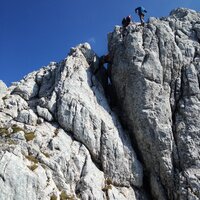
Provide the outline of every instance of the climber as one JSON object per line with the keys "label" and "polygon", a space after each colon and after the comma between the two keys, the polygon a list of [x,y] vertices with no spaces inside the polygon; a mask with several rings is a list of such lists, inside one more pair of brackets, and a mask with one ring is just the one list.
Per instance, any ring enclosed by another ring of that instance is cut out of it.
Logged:
{"label": "climber", "polygon": [[99,66],[94,72],[95,75],[97,76],[101,83],[104,89],[106,90],[107,87],[110,83],[111,85],[110,75],[111,77],[111,66],[112,62],[111,58],[109,54],[108,54],[101,56],[99,59]]}
{"label": "climber", "polygon": [[109,54],[107,54],[100,57],[100,64],[102,65],[106,63],[112,64],[111,63],[111,59]]}
{"label": "climber", "polygon": [[111,73],[112,60],[110,54],[108,53],[109,54],[104,55],[99,58],[99,67],[95,74],[97,78],[100,82],[104,89],[105,93],[105,94],[108,100],[109,103],[110,101],[110,95],[112,86]]}
{"label": "climber", "polygon": [[122,20],[122,24],[123,28],[126,28],[131,22],[131,15],[128,16],[123,18]]}
{"label": "climber", "polygon": [[131,17],[131,15],[128,16],[123,18],[122,21],[122,36],[124,37],[127,33],[127,26],[132,22]]}
{"label": "climber", "polygon": [[141,6],[142,7],[139,7],[135,9],[135,14],[136,12],[139,16],[141,23],[142,26],[144,26],[144,19],[145,13],[147,13],[146,9],[145,8]]}
{"label": "climber", "polygon": [[112,68],[112,55],[108,54],[104,55],[99,58],[99,66],[98,68],[94,73],[96,77],[103,87],[105,94],[106,97],[109,104],[112,110],[116,105],[116,99],[117,97],[114,86],[113,87],[111,74]]}
{"label": "climber", "polygon": [[[107,85],[111,82],[110,78],[111,80],[110,76],[111,78],[111,72],[110,71],[111,65],[112,63],[111,58],[109,54],[107,54],[100,57],[100,67],[104,67],[106,70],[106,76],[107,82],[106,80],[107,84],[105,85]],[[107,64],[105,67],[104,64]]]}

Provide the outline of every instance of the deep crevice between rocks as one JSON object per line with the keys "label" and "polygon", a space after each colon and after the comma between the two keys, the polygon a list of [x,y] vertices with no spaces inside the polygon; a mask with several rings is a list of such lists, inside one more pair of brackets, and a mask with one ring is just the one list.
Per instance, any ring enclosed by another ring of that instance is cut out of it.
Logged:
{"label": "deep crevice between rocks", "polygon": [[5,182],[5,177],[4,179],[3,175],[0,174],[0,178],[4,181],[2,182]]}
{"label": "deep crevice between rocks", "polygon": [[[137,190],[137,193],[143,193],[145,190],[145,195],[147,199],[151,200],[153,199],[153,195],[151,193],[150,180],[149,173],[151,173],[147,170],[146,169],[144,159],[136,141],[136,139],[134,136],[134,134],[131,134],[131,130],[128,128],[127,130],[127,127],[131,127],[124,121],[123,116],[124,116],[122,111],[121,110],[121,104],[117,97],[117,92],[113,84],[112,83],[109,87],[111,93],[105,90],[107,90],[108,85],[104,82],[104,86],[103,87],[105,92],[105,96],[107,100],[112,111],[113,112],[115,113],[118,118],[119,121],[122,126],[123,129],[127,132],[129,137],[131,141],[132,147],[137,156],[137,158],[142,165],[144,169],[143,174],[143,184],[141,188],[136,188],[138,187],[132,186],[132,187]],[[137,194],[138,198],[140,198],[139,195],[140,194]],[[99,66],[100,69],[103,66]],[[104,80],[100,80],[101,83]],[[99,77],[101,77],[105,74],[101,74],[103,75]],[[112,81],[112,77],[110,77],[111,79]]]}
{"label": "deep crevice between rocks", "polygon": [[[171,105],[172,117],[172,132],[175,145],[173,150],[172,153],[172,158],[174,170],[174,186],[177,191],[178,191],[179,183],[179,175],[183,170],[181,167],[179,151],[178,144],[177,134],[178,134],[176,129],[177,123],[177,115],[179,111],[179,103],[183,98],[183,86],[184,66],[183,66],[181,70],[181,77],[180,90],[178,94],[177,93],[177,83],[175,83],[174,92],[174,97],[175,103],[173,108]],[[178,195],[180,194],[176,193],[176,195]],[[179,197],[175,197],[179,199]]]}
{"label": "deep crevice between rocks", "polygon": [[[179,158],[179,153],[177,139],[178,141],[177,136],[176,126],[177,124],[177,114],[179,110],[179,103],[183,96],[183,79],[182,81],[183,77],[183,70],[182,68],[181,75],[181,85],[180,90],[181,94],[180,92],[178,99],[176,99],[176,95],[175,93],[175,103],[174,108],[171,108],[172,112],[172,131],[175,144],[178,158]],[[180,159],[178,159],[179,161],[179,163],[178,163],[174,161],[174,165],[178,170],[179,172],[182,171],[180,164]],[[175,88],[174,92],[176,93],[176,92],[177,88],[176,89],[177,85],[178,84],[175,84]],[[175,159],[173,156],[173,160]]]}
{"label": "deep crevice between rocks", "polygon": [[128,127],[130,127],[126,121],[124,121],[123,114],[119,114],[122,113],[120,104],[119,102],[117,103],[119,106],[118,111],[119,112],[115,114],[117,114],[120,122],[124,130],[126,130],[131,141],[131,144],[133,149],[136,154],[137,158],[142,165],[143,167],[143,184],[141,188],[137,188],[137,190],[141,192],[141,191],[145,191],[145,195],[149,200],[153,200],[153,196],[151,191],[150,176],[149,177],[150,172],[147,168],[145,164],[142,152],[141,152],[134,134],[131,134],[132,130]]}

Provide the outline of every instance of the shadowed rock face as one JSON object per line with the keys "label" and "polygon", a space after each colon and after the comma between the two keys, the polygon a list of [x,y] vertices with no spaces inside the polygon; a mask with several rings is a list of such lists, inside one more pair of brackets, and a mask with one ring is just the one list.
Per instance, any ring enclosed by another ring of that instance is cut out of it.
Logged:
{"label": "shadowed rock face", "polygon": [[[126,33],[122,33],[120,27],[116,27],[113,33],[109,33],[109,52],[112,58],[111,70],[113,87],[110,91],[116,91],[118,103],[115,102],[116,107],[111,109],[106,98],[106,95],[112,103],[112,95],[105,94],[99,74],[95,76],[93,72],[97,70],[99,59],[87,43],[72,48],[67,58],[59,63],[53,62],[37,71],[29,74],[6,90],[6,86],[0,82],[0,142],[0,199],[13,200],[39,200],[69,199],[94,200],[121,200],[172,199],[200,199],[200,165],[199,161],[200,141],[200,124],[199,120],[200,112],[199,92],[200,30],[200,14],[190,10],[182,9],[177,9],[168,17],[161,20],[153,18],[143,28],[134,24],[128,26]],[[117,110],[117,114],[113,110]]]}
{"label": "shadowed rock face", "polygon": [[137,145],[137,151],[141,156],[145,171],[146,176],[149,181],[149,185],[154,199],[200,199],[200,122],[199,118],[200,114],[200,89],[199,85],[200,59],[200,40],[199,36],[200,18],[200,14],[194,11],[185,9],[178,9],[171,12],[170,17],[159,19],[151,18],[144,28],[133,25],[129,26],[127,30],[126,34],[123,38],[119,27],[116,27],[114,32],[109,34],[109,51],[113,58],[112,73],[112,78],[113,84],[117,92],[118,100],[121,110],[121,119],[131,132],[131,136]]}

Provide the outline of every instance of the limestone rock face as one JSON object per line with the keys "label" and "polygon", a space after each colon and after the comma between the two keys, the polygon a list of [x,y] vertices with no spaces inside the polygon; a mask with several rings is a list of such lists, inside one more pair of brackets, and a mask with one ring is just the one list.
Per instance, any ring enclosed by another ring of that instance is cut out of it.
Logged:
{"label": "limestone rock face", "polygon": [[108,36],[109,44],[109,53],[112,62],[108,66],[111,72],[110,78],[112,85],[106,85],[106,78],[101,76],[108,74],[105,68],[98,69],[101,62],[88,43],[78,45],[71,49],[67,57],[59,63],[53,62],[37,71],[30,73],[22,80],[13,84],[8,88],[0,81],[0,200],[63,200],[68,199],[79,200],[131,200],[166,199],[181,200],[192,199],[196,200],[200,198],[200,90],[199,86],[200,78],[200,14],[188,9],[178,9],[171,12],[169,17],[160,19],[150,18],[148,23],[143,27],[136,24],[129,25],[125,31],[119,26]]}
{"label": "limestone rock face", "polygon": [[109,33],[109,51],[113,61],[111,68],[112,72],[112,80],[113,86],[117,92],[118,102],[121,112],[121,118],[123,122],[129,129],[133,139],[136,143],[138,155],[141,155],[141,159],[145,170],[144,179],[149,181],[149,188],[154,199],[200,199],[200,122],[199,118],[200,114],[200,89],[199,85],[200,77],[200,40],[199,36],[200,32],[200,13],[190,10],[181,8],[172,11],[169,17],[160,19],[150,18],[149,22],[143,28],[133,24],[127,27],[123,37],[121,27],[116,27],[113,33]]}
{"label": "limestone rock face", "polygon": [[99,59],[87,43],[71,49],[70,53],[66,59],[59,63],[52,63],[36,72],[30,73],[21,81],[12,85],[6,97],[2,99],[0,118],[0,199],[12,200],[13,199],[21,200],[28,199],[63,199],[92,199],[101,200],[109,198],[112,199],[135,199],[136,195],[140,195],[141,189],[143,182],[143,169],[135,154],[128,135],[121,125],[115,113],[111,111],[101,85],[92,72],[92,68]]}
{"label": "limestone rock face", "polygon": [[6,92],[7,88],[6,84],[1,80],[0,81],[0,97]]}

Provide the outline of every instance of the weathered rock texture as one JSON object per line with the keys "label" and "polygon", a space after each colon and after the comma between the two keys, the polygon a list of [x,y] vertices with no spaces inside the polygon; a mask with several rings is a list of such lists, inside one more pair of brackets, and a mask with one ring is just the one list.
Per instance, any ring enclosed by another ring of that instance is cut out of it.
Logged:
{"label": "weathered rock texture", "polygon": [[[105,69],[97,71],[99,60],[98,56],[93,52],[88,44],[82,44],[72,49],[66,59],[57,64],[53,62],[37,71],[29,74],[21,81],[14,83],[8,90],[0,81],[0,200],[63,200],[67,199],[96,200],[102,200],[191,199],[200,199],[200,120],[200,90],[199,86],[200,58],[200,14],[190,10],[179,9],[172,12],[168,18],[158,19],[153,18],[143,27],[132,24],[123,33],[122,28],[118,27],[109,36],[109,52],[112,58],[111,73],[112,86],[107,89],[101,76],[101,72],[105,73]],[[116,91],[117,99],[112,99],[115,95],[109,95],[108,91]],[[116,106],[110,108],[109,102]]]}
{"label": "weathered rock texture", "polygon": [[4,95],[5,92],[6,94],[7,88],[7,87],[4,82],[0,80],[0,97]]}
{"label": "weathered rock texture", "polygon": [[9,200],[14,199],[18,200],[51,199],[93,199],[101,200],[106,199],[133,199],[140,193],[140,189],[134,190],[134,188],[141,188],[143,179],[143,169],[140,163],[137,159],[129,138],[127,134],[120,124],[116,116],[109,107],[102,87],[91,71],[98,65],[98,58],[87,43],[72,49],[66,60],[59,63],[50,63],[50,65],[28,75],[21,81],[12,86],[11,92],[2,97],[0,117],[0,200]]}
{"label": "weathered rock texture", "polygon": [[123,123],[129,128],[132,137],[137,146],[137,151],[143,163],[145,172],[145,180],[149,182],[149,186],[154,199],[200,199],[200,96],[200,13],[191,10],[183,9],[178,9],[171,12],[170,17],[159,19],[151,18],[144,28],[133,25],[129,26],[123,37],[120,28],[117,26],[114,32],[109,34],[109,51],[113,58],[112,73],[112,82],[117,92],[118,100],[121,110]]}

